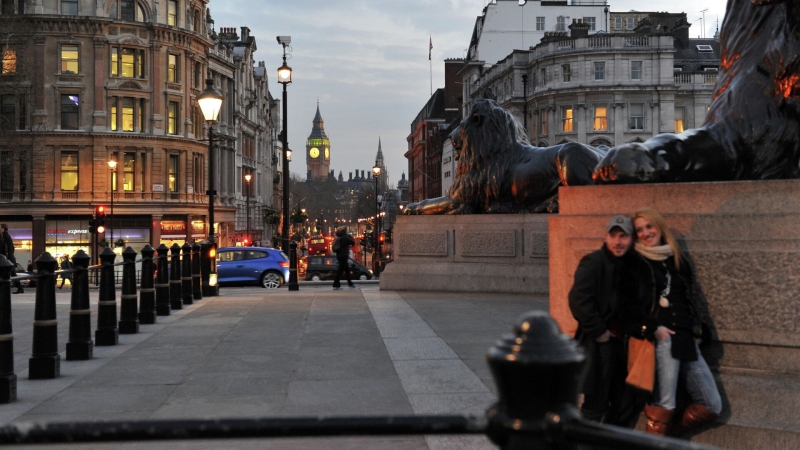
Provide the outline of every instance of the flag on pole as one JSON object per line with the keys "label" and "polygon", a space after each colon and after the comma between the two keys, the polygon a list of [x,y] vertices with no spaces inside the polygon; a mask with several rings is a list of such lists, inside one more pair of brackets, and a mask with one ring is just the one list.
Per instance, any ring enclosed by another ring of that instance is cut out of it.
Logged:
{"label": "flag on pole", "polygon": [[429,62],[431,59],[431,52],[433,47],[432,42],[432,38],[431,36],[429,43]]}

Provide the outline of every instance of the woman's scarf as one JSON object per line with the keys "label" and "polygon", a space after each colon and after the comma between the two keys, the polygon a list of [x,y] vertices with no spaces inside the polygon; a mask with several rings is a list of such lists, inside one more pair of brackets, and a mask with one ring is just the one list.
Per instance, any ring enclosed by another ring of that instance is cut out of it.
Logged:
{"label": "woman's scarf", "polygon": [[658,261],[663,261],[674,255],[673,249],[668,245],[662,245],[649,247],[639,242],[635,242],[635,250],[640,254],[646,258],[651,260]]}

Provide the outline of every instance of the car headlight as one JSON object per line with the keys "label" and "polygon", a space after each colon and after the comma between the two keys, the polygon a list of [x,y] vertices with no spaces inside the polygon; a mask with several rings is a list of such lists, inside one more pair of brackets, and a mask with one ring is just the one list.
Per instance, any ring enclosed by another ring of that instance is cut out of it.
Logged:
{"label": "car headlight", "polygon": [[372,276],[373,272],[370,268],[369,272]]}

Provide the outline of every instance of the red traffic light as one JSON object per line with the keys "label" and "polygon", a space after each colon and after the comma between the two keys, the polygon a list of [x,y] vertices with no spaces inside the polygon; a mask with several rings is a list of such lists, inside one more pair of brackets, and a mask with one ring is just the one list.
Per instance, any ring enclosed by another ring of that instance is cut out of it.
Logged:
{"label": "red traffic light", "polygon": [[104,206],[98,206],[97,209],[97,213],[100,214],[104,214]]}

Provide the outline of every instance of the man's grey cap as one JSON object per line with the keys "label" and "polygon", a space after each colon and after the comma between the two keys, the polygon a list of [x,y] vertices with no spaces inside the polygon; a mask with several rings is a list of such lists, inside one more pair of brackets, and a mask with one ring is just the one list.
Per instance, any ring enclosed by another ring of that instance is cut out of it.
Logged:
{"label": "man's grey cap", "polygon": [[618,227],[627,234],[633,235],[633,225],[631,220],[628,216],[624,215],[616,215],[607,223],[606,230],[609,233],[613,228]]}

